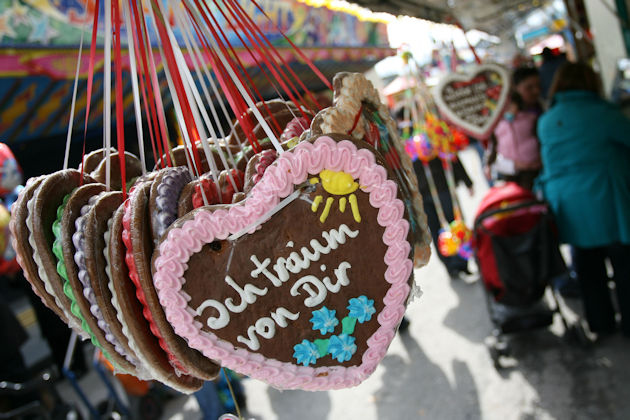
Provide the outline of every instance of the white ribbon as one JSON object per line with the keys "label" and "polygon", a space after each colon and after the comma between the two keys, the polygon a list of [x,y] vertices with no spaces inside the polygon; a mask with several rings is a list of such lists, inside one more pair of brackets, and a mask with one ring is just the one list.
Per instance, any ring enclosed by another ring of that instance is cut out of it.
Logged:
{"label": "white ribbon", "polygon": [[236,240],[263,223],[292,202],[299,197],[302,192],[300,188],[288,196],[266,213],[251,224],[241,230],[240,231],[229,236],[228,239],[232,241]]}
{"label": "white ribbon", "polygon": [[111,9],[111,0],[105,0],[104,4],[105,20],[104,59],[104,87],[103,110],[104,114],[103,131],[105,144],[106,164],[106,190],[110,191],[111,175],[110,173],[111,169],[110,155],[111,139],[111,62],[112,34]]}
{"label": "white ribbon", "polygon": [[[187,71],[187,78],[194,94],[198,105],[202,111],[206,125],[207,125],[217,149],[224,168],[229,169],[229,165],[225,158],[223,151],[219,143],[218,137],[214,129],[215,124],[218,128],[223,139],[225,136],[220,121],[207,89],[203,76],[200,70],[199,59],[195,53],[198,52],[198,48],[195,52],[191,46],[195,41],[190,32],[181,9],[172,5],[175,17],[182,31],[183,36],[187,49],[192,60],[207,103],[210,105],[214,120],[214,125],[211,123],[200,97],[200,95],[189,71]],[[239,191],[231,172],[232,171],[228,171],[228,177],[235,191]],[[228,146],[227,151],[233,168],[236,168],[236,163],[229,147]],[[202,144],[207,155],[209,150],[207,140],[202,139]]]}
{"label": "white ribbon", "polygon": [[140,98],[138,86],[136,61],[135,52],[135,48],[132,37],[131,31],[134,30],[131,24],[129,6],[125,0],[122,0],[122,10],[126,28],[128,47],[128,51],[130,62],[130,69],[135,113],[137,134],[138,138],[139,151],[143,174],[146,174],[146,164],[144,148],[143,133],[142,120],[140,102]]}
{"label": "white ribbon", "polygon": [[[74,83],[69,120],[64,159],[63,169],[66,170],[68,167],[69,156],[73,126],[75,110],[77,91],[78,82],[81,63],[82,57],[82,52],[84,39],[85,19],[82,25],[80,41],[78,56]],[[86,3],[86,16],[87,14],[87,1]],[[99,13],[96,10],[95,13]]]}
{"label": "white ribbon", "polygon": [[[217,42],[204,25],[199,25],[204,34],[215,50],[216,53],[237,88],[250,108],[265,133],[272,143],[274,147],[279,154],[283,153],[284,151],[280,143],[251,98],[247,90],[237,76],[223,52],[219,47]],[[192,3],[188,0],[184,0],[188,6],[190,11],[198,22],[202,22],[200,13]]]}

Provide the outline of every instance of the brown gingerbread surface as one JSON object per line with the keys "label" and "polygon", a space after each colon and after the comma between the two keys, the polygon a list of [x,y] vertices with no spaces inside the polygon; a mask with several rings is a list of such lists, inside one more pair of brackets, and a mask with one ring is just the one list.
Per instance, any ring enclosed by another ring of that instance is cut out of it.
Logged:
{"label": "brown gingerbread surface", "polygon": [[[357,323],[353,335],[356,339],[357,350],[351,359],[340,365],[351,366],[360,364],[362,355],[367,348],[367,340],[378,328],[377,316],[384,306],[382,299],[390,286],[384,279],[386,265],[383,259],[386,249],[382,239],[384,228],[376,222],[377,210],[369,204],[368,194],[359,190],[355,191],[362,222],[355,221],[349,203],[343,214],[339,208],[339,196],[330,195],[318,185],[315,191],[304,194],[275,215],[253,234],[244,236],[235,241],[224,240],[205,245],[201,251],[190,258],[182,290],[190,296],[189,307],[194,311],[208,299],[224,302],[229,298],[236,305],[242,302],[239,293],[227,281],[228,276],[241,288],[254,286],[268,291],[240,313],[231,313],[228,326],[216,330],[207,326],[208,319],[218,315],[214,308],[205,309],[194,319],[203,325],[202,331],[215,334],[240,349],[254,350],[237,340],[238,335],[248,339],[248,328],[255,325],[258,320],[282,308],[300,316],[297,320],[290,320],[285,328],[275,325],[275,337],[268,339],[258,336],[260,347],[256,352],[268,358],[291,363],[297,363],[293,356],[294,346],[304,340],[326,339],[333,334],[341,334],[343,318],[348,316],[348,298],[363,296],[374,300],[375,313],[369,322]],[[276,288],[264,274],[252,275],[257,266],[251,259],[255,256],[261,263],[269,259],[268,271],[275,276],[280,275],[272,267],[279,258],[288,258],[293,251],[302,256],[303,246],[309,252],[313,253],[312,241],[317,240],[323,247],[328,243],[323,234],[333,229],[344,230],[343,225],[353,232],[359,232],[355,238],[347,237],[345,244],[339,244],[337,249],[311,263],[310,267],[290,276],[287,282]],[[306,307],[304,301],[309,295],[305,288],[298,288],[299,295],[292,296],[291,289],[296,282],[307,276],[313,276],[323,281],[326,276],[336,284],[335,271],[343,261],[351,265],[346,271],[350,282],[337,293],[328,292],[325,303],[314,307]],[[312,312],[324,306],[335,311],[339,323],[333,332],[325,335],[313,330]],[[329,196],[335,200],[324,223],[320,219],[324,204],[320,205],[317,212],[312,212],[311,203],[317,196],[323,196],[323,204]],[[318,360],[316,366],[340,366],[338,362],[329,355]],[[185,218],[194,217],[194,212]]]}
{"label": "brown gingerbread surface", "polygon": [[[109,155],[110,165],[110,185],[112,190],[122,190],[122,185],[120,161],[118,151]],[[140,160],[134,155],[128,152],[125,152],[125,164],[126,178],[125,182],[128,182],[142,175],[142,168]],[[107,156],[103,155],[102,159],[96,167],[90,174],[95,180],[102,183],[106,183],[107,165]]]}
{"label": "brown gingerbread surface", "polygon": [[[62,203],[65,196],[69,194],[81,184],[81,173],[74,169],[67,169],[52,174],[45,178],[33,196],[34,203],[32,216],[33,224],[33,234],[38,252],[48,279],[58,301],[62,302],[67,314],[71,314],[71,302],[63,290],[64,281],[57,271],[57,260],[52,251],[54,240],[52,226],[57,217],[57,209]],[[69,323],[80,326],[80,320],[72,314],[74,321]],[[87,184],[94,181],[85,175],[83,182]]]}
{"label": "brown gingerbread surface", "polygon": [[198,180],[193,180],[184,187],[182,191],[178,200],[178,218],[182,217],[194,209],[192,199],[195,189],[195,185],[197,185]]}
{"label": "brown gingerbread surface", "polygon": [[13,231],[13,241],[15,249],[20,258],[20,265],[24,271],[32,287],[38,296],[42,299],[43,303],[62,319],[67,324],[68,320],[64,312],[57,304],[54,297],[47,292],[43,280],[39,277],[38,268],[33,258],[33,250],[30,245],[28,239],[30,233],[26,223],[28,212],[27,203],[32,198],[35,191],[39,188],[45,177],[44,176],[36,178],[31,178],[12,207],[11,216],[12,219],[11,224]]}
{"label": "brown gingerbread surface", "polygon": [[[93,335],[93,339],[106,351],[113,362],[129,373],[135,373],[135,367],[116,352],[115,348],[106,338],[90,308],[91,304],[85,297],[83,285],[79,279],[79,269],[75,262],[75,255],[77,251],[71,238],[76,231],[75,223],[77,218],[81,216],[81,210],[89,201],[93,197],[106,190],[104,184],[88,184],[76,189],[69,198],[63,213],[61,221],[61,237],[64,260],[68,281],[72,289],[75,300],[82,316]],[[85,245],[91,242],[90,237],[86,236]],[[89,261],[86,256],[86,263]]]}
{"label": "brown gingerbread surface", "polygon": [[169,349],[176,358],[190,374],[202,379],[212,380],[218,375],[220,366],[206,358],[197,351],[189,347],[184,339],[176,335],[171,325],[167,320],[153,284],[151,257],[153,253],[153,245],[149,215],[149,208],[148,204],[150,191],[152,183],[146,183],[139,186],[130,198],[130,202],[132,214],[131,223],[131,238],[133,246],[133,255],[140,283],[144,293],[147,305],[154,321]]}
{"label": "brown gingerbread surface", "polygon": [[[93,151],[85,155],[83,159],[83,165],[82,163],[84,173],[88,174],[95,170],[104,158],[106,149],[101,148]],[[110,148],[110,153],[117,153],[116,148]],[[78,169],[81,170],[81,164]]]}
{"label": "brown gingerbread surface", "polygon": [[122,317],[135,341],[138,351],[135,355],[151,368],[151,372],[157,379],[181,392],[190,393],[200,389],[203,382],[197,378],[187,375],[177,375],[168,360],[166,353],[160,348],[158,340],[152,333],[148,322],[143,315],[143,307],[136,297],[136,289],[132,281],[129,277],[129,272],[125,259],[126,249],[122,240],[123,226],[122,221],[124,214],[124,206],[120,206],[114,213],[109,247],[112,278],[114,289],[120,304]]}
{"label": "brown gingerbread surface", "polygon": [[[397,127],[386,106],[380,100],[378,93],[372,84],[362,74],[356,73],[341,72],[336,74],[333,80],[334,94],[334,103],[332,107],[320,111],[312,121],[310,135],[315,135],[327,133],[350,133],[356,139],[370,143],[369,137],[371,122],[366,118],[368,114],[377,113],[382,121],[389,137],[390,143],[397,156],[393,161],[399,161],[400,170],[396,172],[396,179],[408,204],[412,207],[417,227],[415,234],[415,266],[418,268],[427,264],[430,256],[430,237],[421,197],[412,163],[404,148],[404,143],[399,137]],[[390,170],[392,165],[387,164]]]}
{"label": "brown gingerbread surface", "polygon": [[[110,192],[100,195],[96,203],[85,216],[85,234],[86,240],[84,249],[86,265],[94,295],[102,315],[110,330],[122,347],[125,353],[136,359],[135,353],[129,345],[127,337],[123,334],[122,327],[116,315],[116,310],[112,303],[112,296],[109,286],[110,279],[106,272],[106,263],[104,255],[105,241],[104,235],[108,228],[107,224],[115,211],[122,203],[122,192]],[[116,358],[120,365],[127,365],[125,358],[111,355]],[[121,363],[120,358],[125,361]]]}

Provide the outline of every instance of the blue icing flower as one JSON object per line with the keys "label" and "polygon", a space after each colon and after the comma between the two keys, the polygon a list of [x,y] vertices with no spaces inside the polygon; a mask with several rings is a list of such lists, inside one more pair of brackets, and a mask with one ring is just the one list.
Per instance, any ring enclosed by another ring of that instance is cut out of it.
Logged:
{"label": "blue icing flower", "polygon": [[348,311],[349,309],[349,316],[357,319],[359,323],[362,323],[370,320],[372,316],[376,311],[374,307],[374,300],[370,299],[363,295],[357,298],[353,298],[349,300]]}
{"label": "blue icing flower", "polygon": [[293,357],[297,359],[297,363],[306,366],[315,363],[319,355],[318,347],[313,343],[305,339],[301,343],[294,346],[294,352]]}
{"label": "blue icing flower", "polygon": [[349,361],[357,350],[357,346],[354,344],[355,338],[351,336],[345,334],[341,334],[337,336],[331,336],[329,340],[329,353],[332,355],[333,359],[337,359],[340,363],[341,362]]}
{"label": "blue icing flower", "polygon": [[312,312],[313,317],[309,320],[313,325],[313,330],[319,330],[322,335],[325,335],[326,333],[333,332],[335,328],[339,323],[339,322],[335,316],[336,312],[335,310],[330,310],[324,306],[320,309]]}

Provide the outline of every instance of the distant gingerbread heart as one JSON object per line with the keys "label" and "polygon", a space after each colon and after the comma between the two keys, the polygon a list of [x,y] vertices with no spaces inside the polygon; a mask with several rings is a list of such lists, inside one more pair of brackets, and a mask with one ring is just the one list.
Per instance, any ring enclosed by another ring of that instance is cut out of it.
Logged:
{"label": "distant gingerbread heart", "polygon": [[480,139],[487,138],[497,123],[506,104],[510,87],[509,73],[501,66],[494,64],[485,64],[476,67],[473,71],[467,74],[451,74],[443,78],[436,89],[435,100],[443,116],[468,134]]}
{"label": "distant gingerbread heart", "polygon": [[241,203],[227,207],[203,207],[178,220],[163,237],[153,257],[154,283],[166,315],[175,332],[207,357],[243,374],[260,379],[278,388],[320,390],[343,388],[357,385],[370,375],[384,356],[404,313],[413,269],[408,218],[395,181],[384,167],[377,152],[341,136],[322,136],[311,142],[303,142],[277,159]]}

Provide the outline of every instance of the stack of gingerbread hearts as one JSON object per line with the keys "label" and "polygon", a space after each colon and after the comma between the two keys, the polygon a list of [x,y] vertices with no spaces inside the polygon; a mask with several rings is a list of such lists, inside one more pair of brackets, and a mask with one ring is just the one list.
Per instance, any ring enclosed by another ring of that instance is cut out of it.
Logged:
{"label": "stack of gingerbread hearts", "polygon": [[[136,193],[123,205],[122,193],[114,189],[139,176],[133,190],[145,191],[153,185],[157,188],[154,200],[160,201],[160,185],[170,185],[169,173],[178,172],[178,167],[142,177],[138,159],[131,155],[126,155],[128,180],[112,175],[110,191],[100,182],[105,159],[103,151],[98,151],[86,157],[82,171],[70,169],[30,180],[13,208],[11,227],[20,263],[34,290],[46,304],[83,337],[88,338],[118,370],[145,379],[157,379],[180,391],[191,392],[201,387],[202,380],[215,378],[220,367],[186,346],[183,339],[176,337],[164,317],[164,313],[156,298],[155,289],[149,285],[143,287],[142,276],[151,270],[139,271],[142,262],[140,257],[137,264],[125,261],[132,251],[132,240],[128,244],[122,239],[133,236],[123,228],[123,216],[145,220],[144,212],[148,215],[148,201]],[[143,255],[150,261],[153,241],[149,236],[149,251],[142,251],[139,243],[136,256]],[[118,160],[117,155],[110,163],[113,167]],[[131,216],[125,210],[141,216]],[[165,220],[160,213],[156,219]]]}
{"label": "stack of gingerbread hearts", "polygon": [[[246,136],[238,126],[224,142],[212,145],[212,152],[196,162],[202,173],[191,170],[191,148],[173,149],[167,159],[173,166],[144,173],[136,157],[125,153],[126,180],[117,175],[118,152],[101,150],[87,156],[80,170],[68,169],[30,180],[14,206],[11,225],[16,250],[27,278],[43,301],[81,336],[91,340],[118,370],[146,379],[155,379],[183,392],[198,390],[204,381],[215,378],[221,365],[278,387],[314,390],[336,389],[357,385],[370,375],[384,355],[403,316],[413,284],[414,253],[417,262],[426,263],[428,248],[426,222],[404,177],[405,161],[395,162],[381,144],[338,128],[343,124],[327,128],[335,108],[348,106],[341,100],[335,106],[316,115],[308,127],[305,116],[296,116],[296,106],[281,107],[275,102],[264,108],[282,120],[280,140],[264,138],[265,132],[254,133],[258,141],[248,150],[233,139]],[[355,114],[346,111],[346,119],[361,120]],[[125,185],[129,187],[128,198],[119,190]],[[386,128],[390,116],[380,113]],[[397,138],[391,130],[387,134],[391,143]],[[232,165],[224,165],[228,154]]]}

